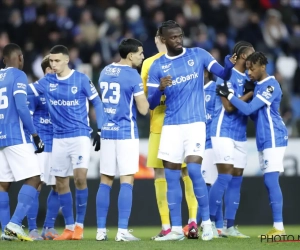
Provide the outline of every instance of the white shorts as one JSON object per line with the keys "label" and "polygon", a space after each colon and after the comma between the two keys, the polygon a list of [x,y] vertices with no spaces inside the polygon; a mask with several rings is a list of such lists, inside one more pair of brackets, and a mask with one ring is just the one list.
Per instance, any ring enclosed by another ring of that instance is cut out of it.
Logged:
{"label": "white shorts", "polygon": [[39,166],[40,167],[41,175],[40,177],[43,182],[47,185],[55,185],[56,183],[55,176],[49,174],[52,167],[52,163],[51,159],[52,157],[52,153],[50,152],[43,152],[39,154],[37,154]]}
{"label": "white shorts", "polygon": [[202,168],[201,166],[202,171],[201,172],[206,184],[210,184],[213,185],[216,180],[218,176],[218,171],[216,166],[214,163],[214,154],[213,149],[206,149],[204,153],[204,155],[202,163]]}
{"label": "white shorts", "polygon": [[129,175],[133,175],[139,171],[139,139],[114,140],[105,139],[101,139],[100,162],[100,174],[111,176],[116,176],[118,173],[120,176]]}
{"label": "white shorts", "polygon": [[89,137],[85,136],[77,136],[79,137],[65,138],[59,139],[55,138],[53,139],[52,154],[52,167],[50,173],[52,175],[60,177],[65,177],[73,175],[73,170],[79,168],[83,168],[88,169],[89,164],[90,160],[90,152],[91,142]]}
{"label": "white shorts", "polygon": [[260,167],[263,173],[276,172],[284,172],[283,161],[286,148],[287,147],[278,147],[274,148],[269,148],[258,152],[259,156],[259,161]]}
{"label": "white shorts", "polygon": [[11,146],[0,148],[0,182],[11,182],[23,180],[32,177],[36,176],[40,176],[41,172],[38,163],[38,159],[36,154],[34,153],[35,149],[32,143],[22,144]]}
{"label": "white shorts", "polygon": [[236,141],[230,138],[226,137],[211,137],[214,154],[214,163],[217,164],[229,164],[234,165],[234,168],[238,168],[243,169],[246,167],[247,163],[247,142],[245,141]]}
{"label": "white shorts", "polygon": [[203,157],[205,148],[206,134],[206,124],[203,122],[195,122],[197,123],[174,125],[163,125],[162,131],[158,154],[158,158],[166,161],[179,164],[183,162],[187,156],[194,155]]}

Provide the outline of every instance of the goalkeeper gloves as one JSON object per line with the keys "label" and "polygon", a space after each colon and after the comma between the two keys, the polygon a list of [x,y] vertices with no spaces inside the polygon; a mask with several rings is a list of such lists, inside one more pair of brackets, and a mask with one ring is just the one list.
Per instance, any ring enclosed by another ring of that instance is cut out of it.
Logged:
{"label": "goalkeeper gloves", "polygon": [[40,135],[35,134],[37,135],[33,136],[33,140],[36,147],[36,149],[35,153],[42,153],[44,150],[44,144],[40,137],[38,136]]}
{"label": "goalkeeper gloves", "polygon": [[254,91],[255,87],[255,86],[254,82],[250,81],[245,80],[247,81],[246,82],[244,86],[244,94],[246,94],[252,91]]}
{"label": "goalkeeper gloves", "polygon": [[94,136],[93,146],[95,146],[95,151],[99,151],[101,146],[101,129],[98,129],[98,131],[95,137]]}
{"label": "goalkeeper gloves", "polygon": [[217,85],[216,91],[217,95],[221,96],[222,97],[228,98],[228,95],[233,92],[228,88],[227,81],[225,81],[223,85]]}

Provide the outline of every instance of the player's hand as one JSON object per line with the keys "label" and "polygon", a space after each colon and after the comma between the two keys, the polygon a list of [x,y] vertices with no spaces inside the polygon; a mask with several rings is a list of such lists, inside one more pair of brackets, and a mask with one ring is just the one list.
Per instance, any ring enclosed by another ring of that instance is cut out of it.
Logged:
{"label": "player's hand", "polygon": [[36,147],[36,149],[35,153],[42,153],[44,150],[44,144],[42,140],[41,139],[38,134],[34,134],[36,135],[33,135],[33,140]]}
{"label": "player's hand", "polygon": [[236,64],[237,56],[235,53],[231,56],[227,55],[225,58],[225,64],[228,64],[229,62],[234,65]]}
{"label": "player's hand", "polygon": [[252,91],[254,91],[255,87],[255,85],[253,81],[250,81],[246,80],[246,82],[244,86],[244,94],[246,94]]}
{"label": "player's hand", "polygon": [[101,147],[101,130],[99,129],[95,137],[94,136],[93,146],[95,146],[95,151],[99,151]]}
{"label": "player's hand", "polygon": [[167,75],[169,76],[162,77],[160,80],[159,90],[162,91],[164,91],[167,86],[171,86],[172,84],[172,80],[170,75]]}
{"label": "player's hand", "polygon": [[228,86],[226,81],[225,80],[224,84],[220,85],[217,85],[216,91],[217,95],[222,96],[226,98],[227,98],[230,93],[231,93],[233,92],[229,90]]}

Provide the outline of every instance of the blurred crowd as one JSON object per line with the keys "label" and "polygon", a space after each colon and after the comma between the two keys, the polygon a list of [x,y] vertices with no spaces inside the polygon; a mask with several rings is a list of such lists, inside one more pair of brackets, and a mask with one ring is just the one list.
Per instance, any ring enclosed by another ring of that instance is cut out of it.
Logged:
{"label": "blurred crowd", "polygon": [[[288,128],[290,136],[300,136],[300,69],[299,65],[300,57],[300,0],[2,0],[0,4],[0,58],[2,58],[2,49],[7,43],[12,42],[19,44],[23,50],[25,61],[24,70],[31,82],[43,76],[40,66],[41,60],[48,52],[51,47],[57,44],[62,44],[68,47],[70,51],[70,67],[88,73],[94,83],[97,83],[100,71],[106,65],[119,59],[117,51],[119,42],[124,38],[134,37],[142,41],[144,45],[144,53],[146,58],[153,55],[157,52],[154,42],[155,33],[161,22],[172,19],[182,26],[185,35],[184,42],[186,47],[200,47],[209,51],[222,65],[224,56],[231,53],[234,43],[239,40],[245,40],[253,44],[255,49],[267,53],[269,62],[268,67],[269,74],[274,75],[281,84],[283,91],[283,99],[281,107],[281,113]],[[148,118],[140,119],[141,136],[147,136],[149,126]],[[4,66],[1,59],[0,67]]]}

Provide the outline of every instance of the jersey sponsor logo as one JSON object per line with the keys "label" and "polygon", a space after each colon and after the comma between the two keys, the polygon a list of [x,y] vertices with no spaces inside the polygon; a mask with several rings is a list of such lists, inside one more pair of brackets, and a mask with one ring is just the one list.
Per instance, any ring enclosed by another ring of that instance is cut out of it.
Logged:
{"label": "jersey sponsor logo", "polygon": [[3,81],[6,75],[6,73],[0,73],[0,81]]}
{"label": "jersey sponsor logo", "polygon": [[267,99],[271,98],[272,94],[272,93],[265,91],[262,93],[263,94],[261,95]]}
{"label": "jersey sponsor logo", "polygon": [[0,139],[6,139],[6,134],[4,135],[3,136],[2,132],[0,132]]}
{"label": "jersey sponsor logo", "polygon": [[110,114],[116,114],[116,109],[114,109],[110,107],[108,108],[104,108],[104,112]]}
{"label": "jersey sponsor logo", "polygon": [[213,119],[212,118],[212,115],[208,113],[206,115],[206,119],[209,120]]}
{"label": "jersey sponsor logo", "polygon": [[119,131],[119,126],[109,126],[108,123],[106,127],[105,124],[101,129],[101,130],[110,131]]}
{"label": "jersey sponsor logo", "polygon": [[76,94],[78,90],[79,89],[75,86],[74,85],[71,89],[71,92],[74,94]]}
{"label": "jersey sponsor logo", "polygon": [[118,76],[120,74],[121,70],[120,68],[114,67],[107,67],[106,66],[105,71],[104,73],[107,75],[109,75]]}
{"label": "jersey sponsor logo", "polygon": [[177,77],[175,80],[172,80],[172,85],[175,85],[183,83],[190,80],[198,78],[198,73],[194,72],[194,73],[184,76]]}
{"label": "jersey sponsor logo", "polygon": [[205,97],[205,101],[208,102],[210,101],[211,97],[211,95],[206,95]]}
{"label": "jersey sponsor logo", "polygon": [[54,106],[78,106],[79,104],[79,100],[77,99],[70,101],[63,100],[59,99],[60,100],[54,100],[50,99],[50,104]]}
{"label": "jersey sponsor logo", "polygon": [[49,87],[50,85],[50,89],[48,90],[52,91],[56,90],[58,86],[58,84],[50,83]]}
{"label": "jersey sponsor logo", "polygon": [[163,70],[170,69],[170,68],[172,64],[170,63],[166,65],[163,65],[162,68]]}
{"label": "jersey sponsor logo", "polygon": [[97,92],[97,91],[92,81],[90,80],[89,79],[90,88],[91,86],[91,91],[93,94]]}
{"label": "jersey sponsor logo", "polygon": [[23,83],[17,83],[17,88],[20,88],[25,90],[26,88],[27,90],[27,85]]}
{"label": "jersey sponsor logo", "polygon": [[188,64],[189,66],[193,66],[194,64],[194,60],[190,59],[192,60],[188,60]]}
{"label": "jersey sponsor logo", "polygon": [[243,79],[237,79],[237,81],[239,84],[239,86],[243,85]]}
{"label": "jersey sponsor logo", "polygon": [[275,88],[272,86],[268,86],[266,90],[267,92],[272,93],[273,93]]}
{"label": "jersey sponsor logo", "polygon": [[45,118],[40,117],[40,121],[39,119],[40,123],[41,124],[52,124],[51,121],[51,119]]}

